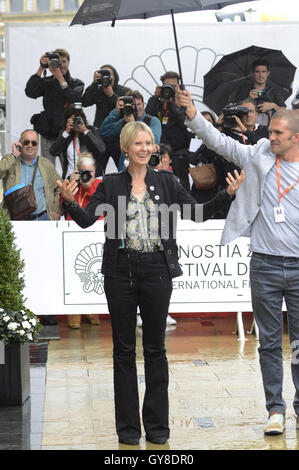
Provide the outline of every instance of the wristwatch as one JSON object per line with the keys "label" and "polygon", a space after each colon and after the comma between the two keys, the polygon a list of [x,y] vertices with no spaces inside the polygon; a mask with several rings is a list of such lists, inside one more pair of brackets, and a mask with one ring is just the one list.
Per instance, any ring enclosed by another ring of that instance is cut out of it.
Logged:
{"label": "wristwatch", "polygon": [[65,89],[68,85],[69,84],[65,81],[61,82],[61,85],[60,85],[62,89]]}
{"label": "wristwatch", "polygon": [[63,205],[66,209],[71,208],[75,208],[79,206],[78,202],[74,200],[72,202],[68,202],[64,200],[63,201]]}

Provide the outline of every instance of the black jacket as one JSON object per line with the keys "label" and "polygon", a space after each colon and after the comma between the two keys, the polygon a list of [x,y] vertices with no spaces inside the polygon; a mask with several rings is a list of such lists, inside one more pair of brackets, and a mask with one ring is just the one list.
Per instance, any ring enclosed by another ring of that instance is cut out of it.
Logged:
{"label": "black jacket", "polygon": [[[178,181],[174,174],[165,170],[157,170],[148,168],[145,180],[149,194],[154,203],[158,205],[159,229],[165,256],[171,278],[182,275],[182,271],[178,261],[178,248],[176,242],[176,229],[177,209],[182,209],[184,204],[188,206],[183,214],[185,219],[201,221],[207,220],[215,212],[231,199],[226,190],[219,192],[215,198],[202,205],[197,203]],[[126,210],[131,190],[131,175],[126,169],[125,171],[104,176],[103,181],[98,187],[87,206],[83,209],[76,203],[70,205],[64,203],[64,208],[77,223],[83,228],[87,228],[95,222],[101,213],[105,210],[105,232],[106,240],[104,245],[102,269],[102,273],[112,277],[115,273],[117,251],[125,236],[123,229],[126,218]],[[171,206],[173,210],[169,211],[167,217],[163,216],[163,208]],[[112,222],[106,223],[110,215]]]}
{"label": "black jacket", "polygon": [[[80,148],[81,152],[86,151],[91,152],[96,162],[96,176],[103,175],[102,159],[102,155],[105,153],[106,147],[97,129],[91,126],[87,126],[89,132],[85,134],[79,134]],[[73,133],[71,133],[65,138],[62,131],[57,138],[50,148],[50,153],[54,156],[62,156],[62,171],[63,169],[62,178],[64,179],[67,173],[68,165],[67,150],[74,137]]]}
{"label": "black jacket", "polygon": [[28,97],[35,99],[42,96],[44,111],[38,114],[34,114],[31,119],[31,123],[33,124],[34,130],[46,138],[51,139],[56,138],[61,130],[63,129],[64,121],[64,113],[66,105],[76,102],[81,102],[84,84],[81,80],[74,78],[73,79],[68,71],[64,76],[65,80],[69,85],[64,89],[61,88],[58,81],[53,76],[45,77],[41,77],[37,74],[32,75],[29,79],[26,85],[25,92]]}
{"label": "black jacket", "polygon": [[[260,139],[265,138],[269,138],[269,136],[268,127],[263,125],[259,125],[252,131],[247,130],[245,133],[246,138],[247,136],[246,144],[249,145],[255,145]],[[223,129],[222,132],[240,142],[240,143],[244,143],[242,136],[242,134],[235,132],[231,129]]]}

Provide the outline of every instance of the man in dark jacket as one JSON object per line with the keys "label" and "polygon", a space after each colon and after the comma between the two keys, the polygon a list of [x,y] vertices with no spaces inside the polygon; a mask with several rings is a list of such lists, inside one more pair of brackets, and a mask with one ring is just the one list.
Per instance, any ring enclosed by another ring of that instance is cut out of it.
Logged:
{"label": "man in dark jacket", "polygon": [[100,127],[106,116],[115,108],[118,97],[126,95],[130,89],[119,84],[119,76],[115,68],[111,65],[103,65],[100,69],[95,71],[93,83],[88,87],[86,89],[82,98],[82,103],[83,107],[88,107],[96,104],[96,111],[94,121],[94,127]]}
{"label": "man in dark jacket", "polygon": [[[26,85],[25,92],[28,97],[35,99],[43,96],[43,103],[44,111],[38,114],[33,115],[31,119],[35,131],[41,135],[41,154],[55,164],[55,158],[49,153],[49,148],[62,130],[64,122],[64,110],[67,104],[81,101],[81,97],[84,89],[84,84],[81,80],[71,77],[68,67],[69,67],[70,57],[68,52],[64,49],[57,49],[53,52],[59,56],[56,60],[48,57],[49,53],[43,54],[40,60],[40,65],[36,73],[30,77]],[[52,75],[47,77],[45,73],[48,67]]]}
{"label": "man in dark jacket", "polygon": [[148,101],[145,111],[148,114],[159,118],[162,125],[162,131],[161,142],[170,145],[173,153],[172,164],[174,174],[179,178],[182,185],[188,190],[190,190],[188,171],[188,151],[192,134],[186,127],[184,123],[185,119],[185,112],[174,103],[175,90],[179,89],[179,76],[176,72],[168,71],[160,78],[162,82],[163,86],[157,86],[155,93]]}
{"label": "man in dark jacket", "polygon": [[[96,109],[94,121],[94,126],[99,128],[110,112],[115,108],[118,98],[125,95],[131,90],[124,86],[119,84],[119,75],[115,68],[111,64],[102,65],[100,69],[95,71],[93,83],[85,90],[82,100],[82,104],[85,108],[96,104]],[[107,163],[111,155],[117,168],[120,157],[119,141],[118,137],[102,137],[106,145],[106,153],[103,157],[104,162],[103,166],[105,171]]]}
{"label": "man in dark jacket", "polygon": [[257,123],[268,126],[270,122],[270,120],[274,113],[286,107],[281,89],[273,86],[267,82],[270,75],[270,63],[265,59],[258,59],[252,63],[252,79],[236,88],[229,98],[227,102],[238,102],[247,98],[248,97],[255,100],[258,110]]}

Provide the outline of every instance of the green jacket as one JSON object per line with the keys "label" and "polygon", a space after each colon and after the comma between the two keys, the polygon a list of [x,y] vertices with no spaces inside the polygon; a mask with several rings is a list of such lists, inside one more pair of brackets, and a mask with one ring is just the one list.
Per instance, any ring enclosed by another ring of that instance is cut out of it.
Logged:
{"label": "green jacket", "polygon": [[[44,182],[44,188],[47,207],[47,212],[49,219],[54,220],[53,211],[62,214],[62,211],[59,202],[60,191],[57,186],[56,181],[61,179],[54,166],[48,159],[40,156],[38,162],[38,167]],[[12,154],[6,154],[0,161],[0,177],[3,181],[3,194],[9,189],[20,183],[21,173],[21,160]],[[4,198],[2,199],[1,207],[9,219],[9,214],[5,204]]]}

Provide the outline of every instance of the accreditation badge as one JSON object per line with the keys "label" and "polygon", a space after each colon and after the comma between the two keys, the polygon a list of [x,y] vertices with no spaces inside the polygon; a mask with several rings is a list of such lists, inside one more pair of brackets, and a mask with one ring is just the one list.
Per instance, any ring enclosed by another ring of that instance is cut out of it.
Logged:
{"label": "accreditation badge", "polygon": [[278,223],[285,222],[285,213],[284,208],[280,205],[273,208],[274,210],[274,217],[275,223]]}

